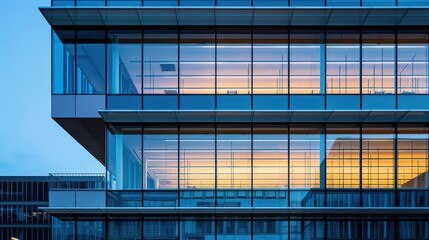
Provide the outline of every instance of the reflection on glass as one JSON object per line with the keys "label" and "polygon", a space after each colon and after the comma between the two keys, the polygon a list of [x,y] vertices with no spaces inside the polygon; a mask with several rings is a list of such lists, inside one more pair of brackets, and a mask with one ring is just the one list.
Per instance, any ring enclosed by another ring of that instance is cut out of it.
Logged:
{"label": "reflection on glass", "polygon": [[320,168],[322,160],[321,155],[321,144],[323,137],[322,129],[315,127],[295,126],[290,128],[290,188],[299,188],[303,189],[314,188],[320,188]]}
{"label": "reflection on glass", "polygon": [[114,221],[109,221],[108,226],[108,239],[114,240],[131,239],[142,239],[142,222],[137,220],[133,221],[125,219],[120,219],[122,220]]}
{"label": "reflection on glass", "polygon": [[198,126],[196,127],[181,127],[180,132],[180,188],[185,189],[215,189],[215,143],[214,126]]}
{"label": "reflection on glass", "polygon": [[219,29],[217,33],[217,94],[251,94],[251,76],[252,72],[251,55],[252,50],[251,43],[251,31],[247,29],[234,30],[232,29]]}
{"label": "reflection on glass", "polygon": [[143,185],[144,189],[178,189],[178,136],[177,127],[171,126],[173,127],[160,126],[162,127],[145,127],[144,131],[143,140]]}
{"label": "reflection on glass", "polygon": [[394,129],[392,128],[376,126],[364,126],[362,130],[362,188],[393,188],[394,186]]}
{"label": "reflection on glass", "polygon": [[364,32],[362,35],[362,94],[395,94],[395,37],[394,33],[384,32]]}
{"label": "reflection on glass", "polygon": [[140,127],[122,127],[118,126],[107,131],[107,141],[108,145],[107,158],[107,167],[108,189],[117,190],[142,189],[142,165],[141,146],[142,148],[141,136],[142,132]]}
{"label": "reflection on glass", "polygon": [[328,127],[326,130],[326,188],[360,188],[360,136],[358,127]]}
{"label": "reflection on glass", "polygon": [[104,41],[105,37],[105,31],[78,31],[77,34],[78,42],[76,46],[76,64],[77,68],[76,73],[76,88],[77,94],[105,94],[106,76],[105,78],[106,62],[106,49]]}
{"label": "reflection on glass", "polygon": [[324,77],[321,70],[321,56],[324,56],[324,47],[320,44],[322,43],[323,35],[321,32],[308,30],[296,31],[291,32],[290,37],[290,94],[315,94],[324,93]]}
{"label": "reflection on glass", "polygon": [[144,239],[178,239],[178,221],[177,217],[171,216],[151,216],[149,217],[145,217],[143,224],[143,233]]}
{"label": "reflection on glass", "polygon": [[354,31],[328,31],[326,50],[327,57],[326,62],[326,85],[328,94],[359,94],[360,92],[360,34]]}
{"label": "reflection on glass", "polygon": [[109,41],[107,55],[108,53],[108,94],[142,94],[142,85],[141,81],[142,71],[141,57],[142,53],[141,40],[141,31],[108,31],[108,38]]}
{"label": "reflection on glass", "polygon": [[428,33],[410,32],[404,32],[402,33],[398,33],[398,64],[397,62],[398,94],[428,94]]}
{"label": "reflection on glass", "polygon": [[105,238],[105,222],[103,221],[76,221],[76,238],[78,238],[82,240],[104,240]]}
{"label": "reflection on glass", "polygon": [[255,126],[253,134],[253,189],[287,189],[288,185],[288,143],[287,126],[269,125],[258,125],[260,126]]}
{"label": "reflection on glass", "polygon": [[325,0],[290,0],[290,6],[325,6]]}
{"label": "reflection on glass", "polygon": [[258,240],[263,240],[274,239],[279,240],[288,239],[288,221],[287,217],[281,217],[261,216],[256,216],[253,220],[253,238],[251,239]]}
{"label": "reflection on glass", "polygon": [[207,240],[211,239],[215,239],[215,221],[214,216],[181,216],[180,221],[180,239],[207,239]]}
{"label": "reflection on glass", "polygon": [[225,126],[219,126],[217,130],[218,131],[217,140],[217,187],[223,189],[227,188],[232,189],[247,189],[251,187],[251,142],[250,127],[245,127],[230,125]]}
{"label": "reflection on glass", "polygon": [[211,29],[200,29],[198,30],[185,30],[181,31],[180,38],[181,42],[180,47],[180,94],[215,94],[215,53],[216,49],[214,41],[215,39],[215,31]]}
{"label": "reflection on glass", "polygon": [[253,94],[288,94],[288,34],[286,30],[272,29],[260,29],[254,30],[253,37]]}
{"label": "reflection on glass", "polygon": [[75,47],[74,40],[75,36],[74,31],[60,31],[59,35],[63,37],[60,39],[56,32],[52,31],[52,55],[53,75],[52,94],[75,94]]}
{"label": "reflection on glass", "polygon": [[424,127],[398,127],[397,158],[397,178],[398,188],[429,188],[428,156],[428,147],[429,141],[428,128]]}
{"label": "reflection on glass", "polygon": [[143,5],[146,6],[178,6],[178,0],[143,0]]}
{"label": "reflection on glass", "polygon": [[145,30],[144,33],[143,58],[143,94],[178,94],[178,35],[176,30]]}
{"label": "reflection on glass", "polygon": [[180,0],[180,6],[215,6],[215,0]]}

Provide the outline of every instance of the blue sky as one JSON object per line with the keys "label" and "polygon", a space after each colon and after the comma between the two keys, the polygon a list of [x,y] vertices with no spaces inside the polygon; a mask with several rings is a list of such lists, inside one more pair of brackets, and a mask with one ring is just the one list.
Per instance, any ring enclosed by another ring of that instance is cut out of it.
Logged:
{"label": "blue sky", "polygon": [[103,166],[58,125],[50,116],[50,27],[38,10],[38,6],[50,6],[50,0],[10,0],[3,3],[0,9],[0,175],[46,175],[50,173],[87,173],[104,172]]}

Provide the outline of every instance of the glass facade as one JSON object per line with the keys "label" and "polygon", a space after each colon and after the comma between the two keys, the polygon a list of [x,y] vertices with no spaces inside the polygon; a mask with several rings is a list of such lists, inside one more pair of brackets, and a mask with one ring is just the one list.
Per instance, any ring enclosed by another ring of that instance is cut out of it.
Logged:
{"label": "glass facade", "polygon": [[[428,239],[429,175],[428,171],[429,135],[429,32],[424,12],[429,2],[420,0],[140,0],[53,1],[53,6],[123,6],[109,8],[99,7],[94,14],[90,8],[74,8],[76,15],[60,8],[41,10],[53,27],[52,36],[53,80],[52,84],[53,116],[66,129],[85,147],[97,153],[97,159],[106,166],[106,204],[83,209],[69,208],[71,214],[59,214],[53,219],[56,239],[238,239]],[[99,140],[95,142],[72,128],[83,123],[87,128],[81,130]],[[97,121],[99,130],[92,126]]]}
{"label": "glass facade", "polygon": [[394,29],[329,29],[231,28],[168,28],[164,29],[124,30],[54,30],[53,35],[53,75],[52,94],[57,95],[90,95],[107,96],[107,109],[182,110],[259,110],[388,109],[427,109],[429,72],[429,43],[428,30]]}

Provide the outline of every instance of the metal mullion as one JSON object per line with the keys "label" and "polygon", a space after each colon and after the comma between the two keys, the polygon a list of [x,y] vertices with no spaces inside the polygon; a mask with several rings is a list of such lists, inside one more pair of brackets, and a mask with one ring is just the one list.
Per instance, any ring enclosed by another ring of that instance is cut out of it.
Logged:
{"label": "metal mullion", "polygon": [[[251,31],[251,43],[250,41],[251,49],[251,70],[250,68],[251,80],[250,87],[251,87],[250,91],[251,99],[251,108],[253,111],[254,107],[253,93],[254,85],[254,79],[253,75],[254,63],[254,29],[252,26]],[[252,4],[253,2],[253,0],[252,0]],[[252,126],[253,128],[253,123]],[[249,93],[249,90],[248,91]],[[252,130],[253,132],[253,129]],[[252,199],[253,201],[253,198]]]}
{"label": "metal mullion", "polygon": [[394,74],[395,82],[394,80],[395,88],[394,86],[395,102],[395,109],[398,109],[398,86],[399,88],[398,79],[398,41],[398,30],[396,27],[394,34],[394,44],[395,48],[394,65]]}
{"label": "metal mullion", "polygon": [[[288,87],[287,85],[288,89],[287,93],[288,95],[288,111],[290,108],[290,97],[291,93],[290,88],[290,74],[291,76],[290,69],[290,61],[291,49],[290,38],[291,30],[289,26],[287,35],[288,37],[288,54],[287,58],[288,76],[287,75]],[[289,126],[288,124],[288,136],[289,134]],[[289,177],[288,180],[289,182]]]}
{"label": "metal mullion", "polygon": [[360,71],[359,87],[360,105],[360,109],[363,109],[363,92],[362,88],[363,76],[363,40],[363,31],[361,27],[359,35],[360,53],[360,61],[359,65]]}
{"label": "metal mullion", "polygon": [[[253,153],[254,149],[254,145],[253,140],[254,142],[254,135],[253,137],[254,131],[254,125],[255,124],[251,123],[251,157],[251,188],[250,193],[251,191],[251,205],[253,208],[254,204],[254,195],[253,197],[254,192],[253,191],[254,185],[253,180],[254,182],[254,169],[253,171],[254,165],[253,161],[254,155]],[[253,223],[252,221],[252,225],[253,227]],[[253,237],[253,233],[252,231],[252,235]]]}
{"label": "metal mullion", "polygon": [[216,122],[214,126],[215,134],[215,153],[215,160],[214,158],[215,164],[215,181],[214,198],[214,205],[216,208],[217,204],[217,191],[218,175],[218,171],[217,160],[218,162],[217,155],[217,141],[218,137],[217,128],[217,124]]}
{"label": "metal mullion", "polygon": [[363,140],[362,142],[363,135],[362,133],[363,129],[362,124],[360,124],[359,135],[360,135],[359,140],[359,156],[360,154],[359,161],[360,161],[359,166],[360,170],[359,171],[359,182],[360,200],[360,206],[363,206],[363,191],[362,184],[363,180],[362,175],[362,162],[363,152],[362,154],[363,148]]}
{"label": "metal mullion", "polygon": [[394,137],[395,135],[394,144],[394,181],[395,199],[395,206],[398,207],[399,207],[399,197],[397,185],[398,181],[397,180],[398,170],[397,172],[398,163],[397,165],[398,149],[398,124],[396,123],[394,127]]}
{"label": "metal mullion", "polygon": [[180,137],[181,131],[181,126],[179,123],[177,126],[177,140],[178,138],[177,145],[177,157],[178,155],[177,162],[177,178],[178,182],[177,185],[177,206],[180,207],[180,171],[180,160],[181,156],[180,145],[181,135]]}
{"label": "metal mullion", "polygon": [[[217,92],[218,86],[217,78],[218,80],[217,67],[217,48],[218,44],[217,35],[217,28],[214,29],[215,40],[214,38],[215,54],[214,58],[215,72],[215,87],[214,92],[215,104],[214,108],[217,109]],[[216,129],[216,126],[215,127]]]}
{"label": "metal mullion", "polygon": [[145,183],[145,181],[147,181],[148,180],[144,178],[145,174],[144,175],[143,171],[147,171],[147,164],[143,163],[143,161],[146,161],[144,155],[145,155],[144,150],[144,130],[145,128],[142,124],[141,127],[141,147],[142,151],[141,155],[143,166],[146,165],[146,167],[142,167],[142,173],[141,171],[142,176],[141,177],[142,181],[142,185],[140,190],[141,200],[142,198],[141,207],[144,207],[144,192],[147,187],[146,188],[144,187]]}
{"label": "metal mullion", "polygon": [[177,93],[178,109],[180,109],[180,97],[181,93],[180,74],[180,55],[181,37],[181,31],[180,27],[177,31],[177,85]]}
{"label": "metal mullion", "polygon": [[288,154],[288,185],[287,194],[288,192],[288,198],[287,202],[288,200],[287,206],[290,207],[290,184],[291,186],[290,181],[291,183],[290,178],[290,142],[291,138],[290,135],[291,137],[290,130],[290,125],[289,123],[287,127],[288,129],[288,141],[287,143],[288,147],[287,151],[288,150],[287,154]]}

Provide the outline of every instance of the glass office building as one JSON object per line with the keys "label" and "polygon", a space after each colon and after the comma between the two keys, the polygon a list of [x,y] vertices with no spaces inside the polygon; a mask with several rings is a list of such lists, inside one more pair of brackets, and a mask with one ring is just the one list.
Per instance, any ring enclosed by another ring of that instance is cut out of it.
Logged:
{"label": "glass office building", "polygon": [[93,202],[86,202],[76,193],[74,203],[61,200],[61,192],[54,205],[43,209],[55,217],[57,239],[374,239],[429,239],[429,54],[429,0],[93,0],[54,0],[51,7],[41,7],[40,11],[52,27],[52,118],[106,167],[106,187]]}

